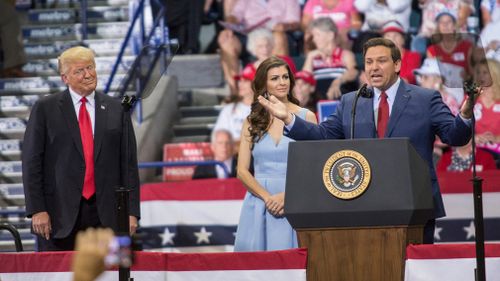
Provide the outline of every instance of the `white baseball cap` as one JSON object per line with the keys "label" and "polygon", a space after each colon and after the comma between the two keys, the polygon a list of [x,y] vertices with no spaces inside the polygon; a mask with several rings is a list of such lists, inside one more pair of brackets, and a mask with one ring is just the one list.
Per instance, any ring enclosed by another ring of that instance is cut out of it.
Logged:
{"label": "white baseball cap", "polygon": [[420,68],[414,70],[414,74],[419,75],[437,75],[441,76],[441,74],[438,63],[437,59],[433,58],[426,58]]}

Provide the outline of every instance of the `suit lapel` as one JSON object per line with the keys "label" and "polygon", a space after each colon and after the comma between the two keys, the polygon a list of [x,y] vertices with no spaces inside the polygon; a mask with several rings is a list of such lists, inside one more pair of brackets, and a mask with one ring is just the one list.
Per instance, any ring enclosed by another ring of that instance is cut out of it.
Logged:
{"label": "suit lapel", "polygon": [[[370,125],[369,129],[370,131],[365,133],[369,134],[366,137],[376,138],[376,128],[374,119],[373,98],[374,97],[370,98],[359,98],[358,103],[356,111],[363,114],[356,114],[356,119],[359,123],[361,117],[364,116],[368,116],[369,119],[367,123]],[[355,128],[356,129],[354,130],[358,132],[358,134],[354,133],[356,134],[354,135],[359,135],[359,131]],[[366,111],[369,114],[365,114]]]}
{"label": "suit lapel", "polygon": [[64,117],[65,123],[67,124],[69,131],[74,143],[83,160],[84,158],[82,144],[79,126],[74,107],[74,105],[68,90],[62,92],[59,101],[59,106],[62,113]]}
{"label": "suit lapel", "polygon": [[99,154],[105,129],[105,125],[107,120],[107,105],[102,99],[101,95],[96,92],[95,97],[95,126],[94,131],[95,129],[94,136],[94,161],[96,161]]}
{"label": "suit lapel", "polygon": [[232,177],[236,177],[237,175],[237,157],[233,157],[232,162],[231,168],[231,172],[229,176]]}
{"label": "suit lapel", "polygon": [[401,80],[393,105],[392,110],[387,129],[385,136],[387,137],[391,136],[392,132],[405,109],[411,97],[409,88],[407,89],[405,82]]}

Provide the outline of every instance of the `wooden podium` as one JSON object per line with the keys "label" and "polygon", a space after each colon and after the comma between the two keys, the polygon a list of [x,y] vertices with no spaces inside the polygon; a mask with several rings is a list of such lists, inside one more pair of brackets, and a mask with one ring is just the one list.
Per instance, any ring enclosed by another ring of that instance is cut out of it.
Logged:
{"label": "wooden podium", "polygon": [[[299,142],[291,143],[289,149],[287,180],[285,196],[285,215],[297,232],[300,246],[308,249],[307,281],[324,281],[400,281],[404,280],[404,267],[407,244],[422,244],[423,226],[433,215],[433,204],[431,184],[427,163],[421,159],[407,139],[362,139],[358,140],[342,140]],[[332,193],[329,183],[338,178],[344,164],[359,159],[357,155],[361,155],[364,160],[358,161],[361,165],[353,170],[363,170],[364,174],[350,175],[360,181],[369,177],[366,190],[360,194],[351,186],[345,189],[349,192],[338,195],[335,188]],[[338,198],[346,194],[354,194],[358,197]]]}

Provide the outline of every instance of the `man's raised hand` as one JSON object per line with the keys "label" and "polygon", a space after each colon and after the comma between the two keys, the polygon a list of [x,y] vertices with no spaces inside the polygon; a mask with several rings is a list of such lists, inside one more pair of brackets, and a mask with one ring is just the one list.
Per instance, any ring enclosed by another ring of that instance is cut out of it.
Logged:
{"label": "man's raised hand", "polygon": [[289,112],[287,106],[272,95],[270,95],[268,100],[262,96],[259,96],[258,99],[259,103],[275,117],[281,120],[287,125],[292,122],[293,118],[292,114]]}

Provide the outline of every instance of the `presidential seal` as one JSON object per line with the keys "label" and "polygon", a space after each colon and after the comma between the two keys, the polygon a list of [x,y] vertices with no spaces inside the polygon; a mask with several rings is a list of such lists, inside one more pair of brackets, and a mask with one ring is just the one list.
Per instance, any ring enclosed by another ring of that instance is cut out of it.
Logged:
{"label": "presidential seal", "polygon": [[347,200],[353,199],[360,196],[368,187],[371,177],[371,169],[367,160],[362,154],[352,150],[342,150],[331,155],[324,165],[323,172],[323,181],[326,188],[332,195],[340,199]]}

